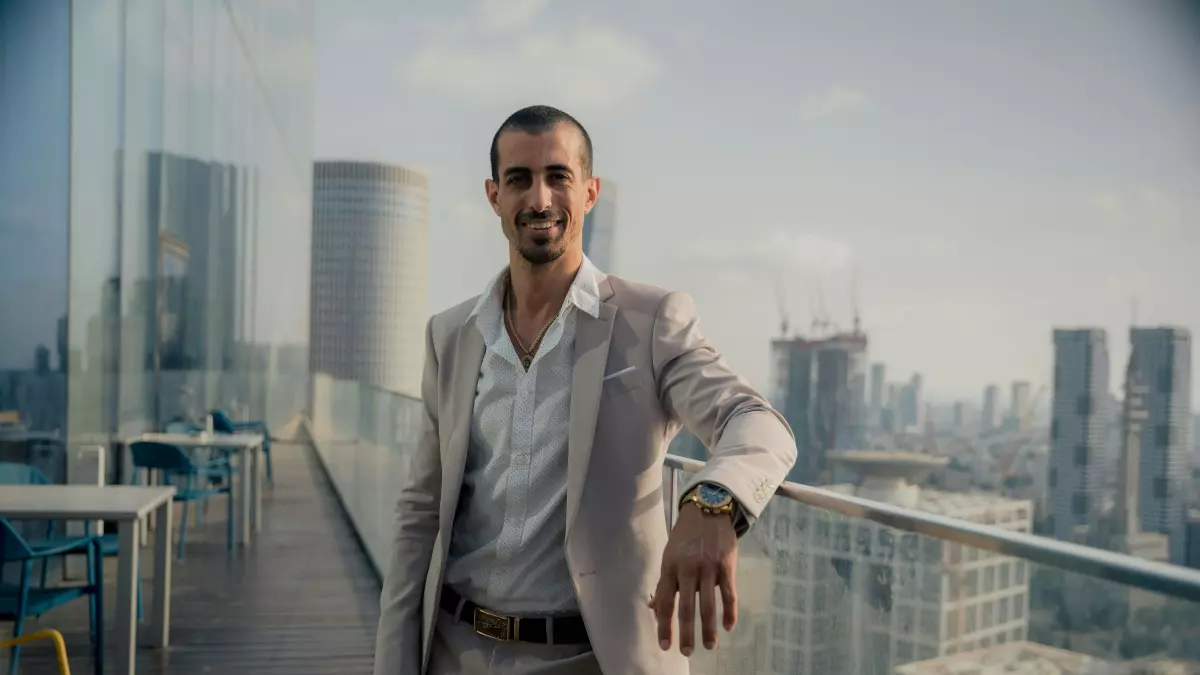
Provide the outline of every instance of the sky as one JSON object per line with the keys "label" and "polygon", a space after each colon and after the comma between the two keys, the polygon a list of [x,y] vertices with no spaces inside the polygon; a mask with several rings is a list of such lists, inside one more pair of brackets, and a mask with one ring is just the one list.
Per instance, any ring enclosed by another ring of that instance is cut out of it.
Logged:
{"label": "sky", "polygon": [[1127,331],[1135,304],[1138,323],[1200,328],[1200,267],[1200,10],[1165,2],[727,2],[683,0],[589,3],[543,0],[446,0],[435,3],[351,0],[316,3],[316,157],[384,161],[418,169],[430,177],[430,310],[439,311],[476,294],[506,262],[506,242],[483,194],[491,135],[507,115],[526,104],[551,104],[578,117],[594,140],[596,174],[620,184],[614,266],[608,272],[690,293],[696,302],[704,331],[729,362],[758,386],[767,388],[769,344],[786,313],[794,329],[808,330],[815,312],[848,329],[857,306],[873,360],[887,363],[889,381],[922,373],[931,399],[980,401],[984,385],[1022,379],[1038,386],[1052,381],[1052,328],[1096,325],[1108,329],[1115,390],[1127,355]]}

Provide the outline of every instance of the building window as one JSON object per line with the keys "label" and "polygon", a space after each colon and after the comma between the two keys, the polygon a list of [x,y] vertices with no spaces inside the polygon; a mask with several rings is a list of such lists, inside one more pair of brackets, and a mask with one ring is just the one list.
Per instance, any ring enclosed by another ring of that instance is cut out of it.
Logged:
{"label": "building window", "polygon": [[1091,397],[1089,394],[1080,394],[1077,399],[1076,412],[1078,415],[1086,417],[1091,415],[1093,407]]}
{"label": "building window", "polygon": [[1169,492],[1169,483],[1166,477],[1159,476],[1153,479],[1153,491],[1155,499],[1167,499]]}
{"label": "building window", "polygon": [[1088,495],[1086,492],[1078,491],[1072,495],[1072,514],[1078,516],[1083,516],[1087,515],[1089,511]]}

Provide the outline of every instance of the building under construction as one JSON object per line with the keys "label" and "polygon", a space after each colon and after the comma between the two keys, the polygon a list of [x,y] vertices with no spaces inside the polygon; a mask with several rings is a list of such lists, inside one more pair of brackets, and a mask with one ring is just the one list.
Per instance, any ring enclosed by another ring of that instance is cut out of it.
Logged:
{"label": "building under construction", "polygon": [[867,426],[865,392],[868,366],[867,337],[857,329],[850,333],[839,333],[820,338],[786,337],[772,341],[772,403],[785,416],[797,440],[798,459],[787,480],[814,485],[833,483],[832,465],[827,462],[827,452],[836,449],[860,449],[865,446]]}

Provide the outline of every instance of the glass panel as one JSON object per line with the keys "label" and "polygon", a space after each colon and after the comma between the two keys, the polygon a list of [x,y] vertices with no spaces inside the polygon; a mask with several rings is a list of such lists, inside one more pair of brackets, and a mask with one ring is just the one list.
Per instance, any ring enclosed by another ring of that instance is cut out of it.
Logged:
{"label": "glass panel", "polygon": [[334,379],[322,373],[313,377],[312,428],[316,450],[374,565],[379,568],[386,563],[392,539],[397,487],[406,478],[409,459],[414,451],[424,413],[422,403],[417,399],[353,382]]}
{"label": "glass panel", "polygon": [[67,277],[68,251],[70,100],[70,12],[68,3],[44,3],[34,0],[0,3],[0,156],[0,460],[33,461],[60,482],[65,476],[65,453],[61,444],[66,425],[66,374],[68,367],[68,294]]}
{"label": "glass panel", "polygon": [[116,422],[120,308],[120,218],[119,207],[122,118],[121,84],[123,65],[121,59],[122,3],[116,2],[70,2],[72,27],[71,57],[73,101],[87,101],[87,105],[71,107],[70,315],[68,320],[69,382],[68,426],[72,443],[110,445]]}
{"label": "glass panel", "polygon": [[[963,556],[935,556],[934,550],[949,550],[945,542],[817,509],[777,496],[739,546],[739,625],[732,634],[721,633],[719,647],[714,653],[701,649],[692,657],[692,672],[701,675],[828,673],[865,673],[871,675],[923,675],[946,672],[975,673],[982,663],[1011,664],[996,671],[1041,672],[1054,663],[1073,664],[1071,672],[1096,672],[1103,666],[1121,664],[1124,668],[1167,667],[1170,660],[1189,661],[1188,667],[1200,667],[1200,653],[1189,627],[1200,625],[1200,605],[1065,571],[1033,565],[1034,574],[1027,580],[1016,574],[988,590],[980,580],[1005,578],[1001,570],[1016,563],[1015,559],[961,545]],[[838,531],[856,533],[853,547],[839,543]],[[835,532],[827,544],[807,533]],[[811,625],[809,634],[798,628]]]}

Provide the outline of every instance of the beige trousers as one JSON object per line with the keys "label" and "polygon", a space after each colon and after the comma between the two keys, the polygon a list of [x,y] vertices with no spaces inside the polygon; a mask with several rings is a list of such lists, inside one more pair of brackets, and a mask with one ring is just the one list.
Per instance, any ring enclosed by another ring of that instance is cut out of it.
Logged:
{"label": "beige trousers", "polygon": [[475,633],[471,625],[460,621],[444,610],[439,610],[434,634],[427,675],[603,675],[589,645],[548,645],[520,642],[499,642]]}

